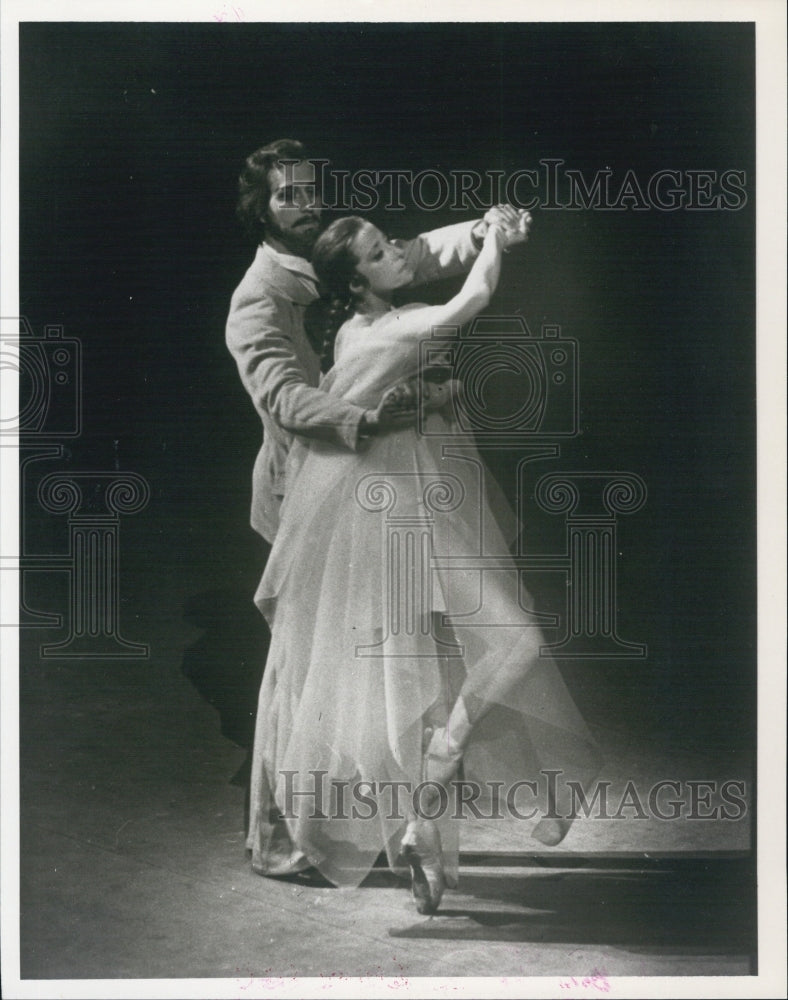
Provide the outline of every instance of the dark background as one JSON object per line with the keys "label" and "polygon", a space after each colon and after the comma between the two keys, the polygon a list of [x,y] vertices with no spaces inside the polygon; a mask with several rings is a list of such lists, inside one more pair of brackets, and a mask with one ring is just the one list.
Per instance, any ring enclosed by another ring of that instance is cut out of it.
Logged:
{"label": "dark background", "polygon": [[[561,460],[536,466],[535,473],[572,469],[635,471],[649,486],[647,506],[619,523],[619,631],[622,638],[648,644],[647,659],[564,664],[584,712],[609,724],[675,741],[750,747],[755,725],[754,31],[735,24],[199,25],[195,24],[23,24],[20,33],[20,272],[22,310],[35,330],[56,322],[83,344],[83,435],[67,445],[66,468],[134,470],[152,485],[151,505],[132,524],[137,547],[152,552],[148,577],[176,612],[202,592],[227,588],[252,596],[265,550],[247,526],[251,470],[261,430],[223,341],[229,298],[254,253],[234,217],[236,178],[245,155],[275,137],[294,136],[342,169],[521,169],[553,156],[591,178],[598,169],[633,170],[644,183],[658,169],[744,170],[748,201],[740,211],[536,211],[530,244],[510,256],[492,312],[521,311],[534,333],[547,321],[580,343],[581,436],[562,445]],[[443,211],[378,217],[394,235],[405,235],[474,216]],[[507,491],[517,454],[496,455],[496,471]],[[557,600],[563,580],[543,580],[545,607]],[[157,643],[142,621],[133,638]]]}

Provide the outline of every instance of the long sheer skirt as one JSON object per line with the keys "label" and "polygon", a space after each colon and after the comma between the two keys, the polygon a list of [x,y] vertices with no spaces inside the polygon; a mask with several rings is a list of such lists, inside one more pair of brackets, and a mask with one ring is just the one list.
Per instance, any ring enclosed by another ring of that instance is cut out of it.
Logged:
{"label": "long sheer skirt", "polygon": [[[287,493],[278,535],[255,600],[272,625],[272,641],[260,694],[251,780],[249,847],[256,872],[280,876],[313,865],[335,885],[358,886],[383,850],[394,867],[405,825],[419,800],[425,727],[444,725],[460,691],[475,726],[463,760],[463,778],[477,789],[504,794],[516,781],[533,780],[545,769],[561,770],[566,777],[586,781],[599,767],[594,743],[551,657],[539,653],[545,641],[520,574],[509,558],[504,505],[492,499],[483,464],[475,448],[409,430],[374,439],[363,453],[341,453],[325,445],[296,443],[290,456]],[[440,800],[438,810],[448,871],[456,872],[460,821],[456,801]],[[443,417],[431,416],[430,428],[440,433]]]}

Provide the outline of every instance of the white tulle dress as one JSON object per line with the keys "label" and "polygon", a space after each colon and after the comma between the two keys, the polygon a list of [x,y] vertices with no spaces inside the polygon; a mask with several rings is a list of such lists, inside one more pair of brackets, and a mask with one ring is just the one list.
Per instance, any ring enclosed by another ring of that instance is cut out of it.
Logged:
{"label": "white tulle dress", "polygon": [[[586,781],[598,765],[593,741],[551,658],[537,655],[544,639],[509,554],[506,505],[494,497],[477,450],[467,444],[458,445],[452,418],[430,414],[424,434],[410,429],[373,438],[357,452],[342,451],[320,442],[296,441],[290,453],[280,527],[255,599],[272,626],[272,640],[260,693],[251,778],[249,848],[254,870],[267,875],[286,875],[312,865],[337,886],[358,886],[383,850],[395,868],[413,792],[421,782],[424,727],[444,724],[460,689],[475,727],[463,759],[463,778],[485,788],[535,778],[542,768],[560,769],[569,777]],[[373,409],[386,387],[418,370],[419,342],[430,333],[399,335],[397,311],[374,322],[355,316],[338,332],[334,367],[324,380],[324,389]],[[456,874],[461,820],[450,802],[440,818],[447,870]],[[479,556],[492,557],[496,568],[479,571]]]}

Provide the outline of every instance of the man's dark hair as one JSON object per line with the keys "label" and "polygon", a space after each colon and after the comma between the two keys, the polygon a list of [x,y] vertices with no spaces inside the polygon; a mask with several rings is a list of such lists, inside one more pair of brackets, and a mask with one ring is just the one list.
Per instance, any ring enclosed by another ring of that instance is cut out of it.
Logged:
{"label": "man's dark hair", "polygon": [[303,144],[295,140],[281,139],[255,151],[247,158],[239,178],[239,192],[236,213],[250,237],[259,243],[265,236],[265,218],[271,195],[269,173],[282,160],[302,161],[306,158]]}

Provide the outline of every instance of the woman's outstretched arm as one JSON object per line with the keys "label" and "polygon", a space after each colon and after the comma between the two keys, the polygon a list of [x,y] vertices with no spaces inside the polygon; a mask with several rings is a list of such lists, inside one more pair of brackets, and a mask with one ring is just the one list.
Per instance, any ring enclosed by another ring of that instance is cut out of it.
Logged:
{"label": "woman's outstretched arm", "polygon": [[489,227],[484,238],[484,244],[461,289],[453,298],[443,305],[408,308],[391,313],[384,321],[390,333],[398,338],[422,337],[431,329],[441,326],[460,326],[473,318],[488,305],[497,286],[500,274],[501,254],[509,245],[526,240],[530,216],[524,216],[522,227],[518,231],[506,230],[496,224]]}

